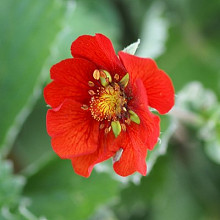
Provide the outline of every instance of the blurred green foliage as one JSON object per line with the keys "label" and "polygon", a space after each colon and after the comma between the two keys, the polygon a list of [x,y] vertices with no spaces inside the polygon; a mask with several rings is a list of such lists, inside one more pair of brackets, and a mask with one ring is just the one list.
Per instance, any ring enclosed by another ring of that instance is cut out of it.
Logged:
{"label": "blurred green foliage", "polygon": [[25,182],[25,179],[21,176],[13,175],[13,167],[11,162],[9,161],[4,161],[0,160],[0,196],[1,194],[0,201],[0,207],[10,208],[18,205],[20,199],[20,195],[22,190],[22,188]]}
{"label": "blurred green foliage", "polygon": [[[0,91],[1,97],[0,101],[1,109],[1,115],[7,115],[7,117],[1,117],[1,121],[0,146],[5,146],[11,144],[23,121],[27,115],[37,96],[39,96],[40,89],[37,85],[42,77],[41,73],[47,58],[50,52],[50,46],[55,36],[60,29],[60,21],[65,11],[64,5],[60,4],[59,1],[32,1],[26,0],[18,1],[8,0],[10,1],[3,0],[0,4],[1,50],[1,72]],[[26,106],[28,102],[28,108]]]}
{"label": "blurred green foliage", "polygon": [[68,175],[74,172],[69,162],[70,161],[63,161],[56,159],[46,166],[45,166],[43,170],[30,178],[28,183],[24,191],[24,194],[32,199],[31,209],[36,213],[46,213],[49,220],[50,219],[58,220],[65,219],[85,219],[92,214],[97,207],[102,205],[102,204],[114,202],[119,192],[119,185],[118,181],[114,180],[107,174],[94,172],[89,179],[74,175]]}
{"label": "blurred green foliage", "polygon": [[[220,166],[220,116],[219,112],[220,84],[220,31],[219,27],[220,15],[220,1],[191,0],[148,0],[80,0],[47,0],[43,1],[31,0],[1,0],[0,5],[0,111],[1,115],[0,132],[0,219],[69,219],[112,220],[167,219],[171,220],[220,219]],[[140,39],[137,55],[155,57],[159,67],[165,70],[173,80],[177,95],[176,108],[167,116],[161,117],[161,140],[147,158],[149,176],[140,178],[139,174],[128,178],[118,178],[109,167],[94,170],[91,177],[87,179],[77,176],[72,170],[70,161],[61,160],[53,152],[50,146],[50,139],[46,133],[45,124],[46,107],[42,95],[43,86],[49,81],[49,68],[55,63],[70,56],[70,43],[82,34],[103,33],[111,39],[117,51]],[[199,82],[187,85],[193,81]]]}

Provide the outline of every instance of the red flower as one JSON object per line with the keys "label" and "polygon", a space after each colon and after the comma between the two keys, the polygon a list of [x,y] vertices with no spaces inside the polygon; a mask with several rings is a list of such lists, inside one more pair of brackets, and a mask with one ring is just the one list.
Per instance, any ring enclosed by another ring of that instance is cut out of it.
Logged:
{"label": "red flower", "polygon": [[54,65],[50,70],[52,82],[46,86],[44,93],[45,101],[53,108],[48,110],[47,117],[47,130],[52,139],[52,146],[54,151],[63,159],[71,159],[73,168],[77,174],[88,177],[96,164],[113,157],[113,166],[116,173],[122,176],[127,176],[137,171],[143,175],[146,175],[146,161],[147,149],[152,150],[158,140],[159,134],[159,117],[153,114],[149,110],[149,106],[158,110],[159,113],[163,114],[168,112],[174,104],[174,91],[172,83],[170,79],[162,70],[158,69],[156,63],[152,60],[148,58],[140,58],[120,51],[118,58],[115,53],[111,42],[105,35],[97,34],[94,36],[85,35],[80,37],[73,42],[71,48],[72,58],[64,60]]}

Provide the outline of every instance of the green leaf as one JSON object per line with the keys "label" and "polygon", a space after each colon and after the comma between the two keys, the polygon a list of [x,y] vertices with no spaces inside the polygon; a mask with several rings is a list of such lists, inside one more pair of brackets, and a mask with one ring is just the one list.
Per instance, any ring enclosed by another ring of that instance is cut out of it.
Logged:
{"label": "green leaf", "polygon": [[[220,199],[219,176],[219,166],[208,161],[199,145],[186,149],[179,145],[174,145],[164,157],[160,157],[154,167],[150,174],[147,178],[142,178],[140,184],[136,185],[130,183],[127,187],[123,188],[120,194],[121,196],[118,204],[113,205],[119,219],[132,219],[147,219],[150,215],[150,219],[161,220],[179,219],[183,220],[188,219],[200,219],[206,216],[211,219],[217,219],[220,217],[219,210]],[[135,194],[135,199],[131,200]],[[188,147],[188,143],[186,143],[186,147]]]}
{"label": "green leaf", "polygon": [[[30,175],[36,172],[44,166],[49,161],[55,156],[55,154],[51,147],[50,138],[46,131],[46,113],[48,109],[45,104],[43,97],[41,97],[37,102],[33,110],[25,122],[20,132],[10,153],[19,165],[19,170],[21,170],[25,176]],[[34,131],[32,130],[34,126]],[[25,173],[24,171],[23,169],[25,169]]]}
{"label": "green leaf", "polygon": [[[67,25],[66,32],[69,32],[69,37],[70,41],[68,40],[65,45],[67,45],[67,51],[69,51],[70,44],[74,40],[80,35],[88,34],[93,35],[96,33],[101,33],[105,35],[111,39],[115,48],[120,48],[118,45],[118,40],[120,36],[121,28],[120,22],[120,18],[112,4],[112,3],[107,0],[102,0],[101,5],[99,0],[93,1],[76,1],[76,7],[74,13],[70,14],[66,22],[70,25]],[[62,42],[62,47],[64,46],[64,42]]]}
{"label": "green leaf", "polygon": [[152,151],[148,151],[147,160],[147,174],[150,174],[151,171],[159,157],[166,154],[169,145],[169,141],[175,131],[177,127],[177,121],[173,118],[166,116],[160,116],[161,118],[161,131],[159,139],[157,144]]}
{"label": "green leaf", "polygon": [[140,39],[137,40],[137,41],[131,44],[125,48],[124,47],[123,52],[130,53],[128,54],[134,55],[136,52],[140,43]]}
{"label": "green leaf", "polygon": [[50,47],[57,34],[61,27],[60,21],[64,14],[65,10],[65,3],[57,0],[53,1],[48,0],[42,1],[37,1],[23,0],[19,1],[7,0],[0,1],[0,19],[1,51],[0,58],[1,62],[0,93],[1,118],[0,131],[0,148],[4,147],[4,155],[8,152],[10,146],[13,142],[22,124],[30,112],[33,105],[40,94],[41,86],[46,71],[48,75],[49,66],[44,66],[46,60],[50,53]]}
{"label": "green leaf", "polygon": [[210,159],[217,163],[220,163],[220,105],[217,100],[217,98],[215,94],[212,90],[204,88],[200,82],[191,82],[183,88],[177,97],[175,110],[177,112],[171,111],[172,116],[173,116],[185,125],[189,125],[197,129],[197,138],[203,141],[205,147],[205,151]]}
{"label": "green leaf", "polygon": [[156,3],[155,1],[147,11],[145,16],[143,22],[142,30],[140,40],[141,38],[141,43],[139,48],[137,52],[137,55],[141,57],[146,57],[155,58],[161,55],[165,50],[165,44],[167,39],[168,33],[169,22],[168,21],[163,15],[163,13],[165,9],[164,4],[161,4],[163,3],[157,1]]}
{"label": "green leaf", "polygon": [[182,89],[178,94],[177,98],[176,99],[176,107],[181,109],[183,110],[187,110],[198,115],[204,115],[204,117],[210,117],[210,116],[215,109],[217,109],[217,98],[214,92],[210,89],[206,89],[201,82],[196,81],[192,82],[191,82],[186,85]]}
{"label": "green leaf", "polygon": [[67,219],[87,219],[99,206],[110,202],[117,198],[118,186],[119,186],[118,182],[112,179],[108,174],[92,172],[92,176],[88,178],[81,177],[74,173],[70,160],[55,159],[43,169],[35,175],[28,179],[28,182],[24,190],[24,195],[29,197],[31,199],[32,203],[29,209],[37,215],[43,215],[50,219],[58,220]]}
{"label": "green leaf", "polygon": [[[219,61],[219,47],[214,47],[214,44],[206,38],[202,29],[194,23],[190,16],[186,16],[187,18],[182,24],[179,19],[177,23],[170,28],[169,34],[169,38],[166,45],[167,45],[166,53],[160,56],[157,61],[158,66],[164,70],[168,73],[172,80],[175,87],[176,92],[180,90],[183,86],[192,81],[200,81],[206,88],[210,88],[215,91],[217,95],[220,95],[218,82],[219,80],[219,70],[220,66]],[[214,28],[213,31],[217,29]]]}
{"label": "green leaf", "polygon": [[[7,207],[8,209],[17,207],[21,198],[21,194],[23,187],[25,183],[25,178],[22,176],[14,175],[13,172],[13,167],[11,162],[9,161],[3,161],[1,158],[0,161],[0,208],[3,207]],[[1,208],[0,211],[1,213]]]}
{"label": "green leaf", "polygon": [[210,140],[205,143],[205,151],[208,157],[213,161],[218,164],[220,164],[220,141],[215,139],[214,140]]}

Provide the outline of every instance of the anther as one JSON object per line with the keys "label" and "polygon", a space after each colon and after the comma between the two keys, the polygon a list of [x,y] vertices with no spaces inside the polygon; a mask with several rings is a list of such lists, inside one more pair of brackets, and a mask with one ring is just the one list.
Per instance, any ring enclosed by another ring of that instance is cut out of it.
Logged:
{"label": "anther", "polygon": [[131,120],[132,119],[128,118],[124,121],[129,125],[130,125],[131,121]]}
{"label": "anther", "polygon": [[121,127],[123,131],[126,131],[126,125],[125,124],[121,124]]}
{"label": "anther", "polygon": [[114,87],[115,91],[120,91],[120,86],[116,83],[115,82]]}
{"label": "anther", "polygon": [[88,85],[91,87],[94,87],[95,84],[91,81],[88,81]]}
{"label": "anther", "polygon": [[119,79],[119,75],[117,74],[116,75],[115,73],[114,78],[117,82]]}
{"label": "anther", "polygon": [[89,107],[87,105],[83,104],[81,107],[81,109],[86,110],[88,110]]}
{"label": "anther", "polygon": [[100,124],[99,128],[102,129],[105,127],[105,124]]}
{"label": "anther", "polygon": [[95,92],[93,90],[89,90],[88,92],[90,96],[91,94],[91,96],[95,95]]}
{"label": "anther", "polygon": [[124,107],[123,108],[123,109],[126,113],[127,109]]}
{"label": "anther", "polygon": [[110,73],[105,70],[100,70],[100,81],[103,87],[104,86],[105,87],[109,85],[109,83],[113,82],[112,81],[112,78]]}
{"label": "anther", "polygon": [[107,128],[105,128],[105,134],[107,134],[111,131],[111,127]]}
{"label": "anther", "polygon": [[100,73],[100,77],[107,78],[106,73],[105,72],[101,70]]}
{"label": "anther", "polygon": [[95,71],[94,69],[93,75],[94,79],[99,80],[100,76],[100,71],[96,69]]}

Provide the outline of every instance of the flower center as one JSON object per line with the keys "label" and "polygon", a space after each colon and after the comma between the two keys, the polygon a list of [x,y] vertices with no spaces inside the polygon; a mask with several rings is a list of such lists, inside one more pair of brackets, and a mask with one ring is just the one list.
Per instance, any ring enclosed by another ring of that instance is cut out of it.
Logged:
{"label": "flower center", "polygon": [[131,121],[135,122],[136,124],[140,124],[140,120],[137,114],[133,111],[128,108],[128,100],[132,99],[125,94],[125,89],[128,84],[129,79],[129,75],[128,73],[120,79],[120,76],[117,74],[115,74],[113,79],[109,72],[104,70],[100,70],[96,69],[93,73],[93,77],[95,80],[95,82],[89,80],[88,84],[91,88],[88,92],[91,98],[89,105],[84,104],[80,107],[85,111],[90,110],[92,116],[95,120],[100,121],[100,129],[105,129],[106,134],[112,130],[116,138],[120,134],[122,130],[126,132],[126,124],[130,125]]}
{"label": "flower center", "polygon": [[100,91],[99,90],[97,96],[93,96],[91,99],[90,104],[90,108],[93,118],[99,121],[103,121],[104,119],[111,120],[115,121],[119,119],[121,116],[122,109],[127,102],[122,91],[120,90],[120,86],[116,83],[112,84],[114,85],[109,85],[105,87],[102,87]]}

